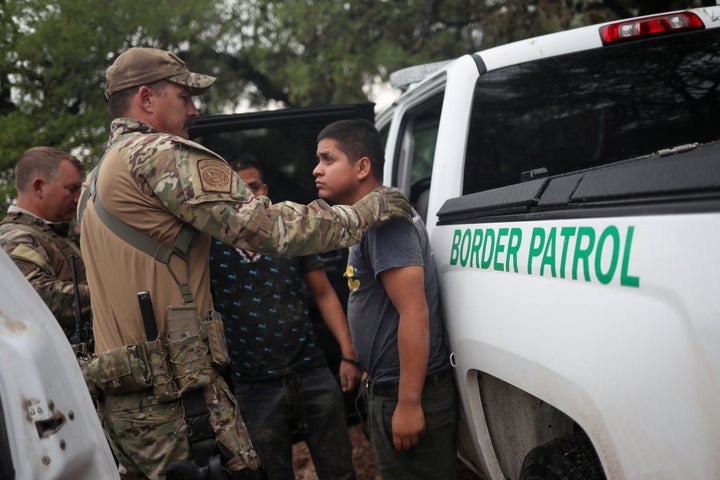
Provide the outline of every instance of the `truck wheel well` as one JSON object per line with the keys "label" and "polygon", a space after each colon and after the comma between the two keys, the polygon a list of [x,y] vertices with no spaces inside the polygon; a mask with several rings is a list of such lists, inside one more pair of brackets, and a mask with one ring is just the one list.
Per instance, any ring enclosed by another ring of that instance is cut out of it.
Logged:
{"label": "truck wheel well", "polygon": [[596,452],[591,442],[583,430],[579,429],[574,433],[565,437],[552,440],[531,450],[525,458],[520,473],[519,480],[605,480],[605,475]]}
{"label": "truck wheel well", "polygon": [[484,372],[477,372],[478,395],[482,405],[483,420],[487,427],[497,460],[506,478],[519,478],[522,465],[528,452],[535,448],[553,441],[571,436],[576,432],[582,430],[572,418],[552,405],[507,382]]}

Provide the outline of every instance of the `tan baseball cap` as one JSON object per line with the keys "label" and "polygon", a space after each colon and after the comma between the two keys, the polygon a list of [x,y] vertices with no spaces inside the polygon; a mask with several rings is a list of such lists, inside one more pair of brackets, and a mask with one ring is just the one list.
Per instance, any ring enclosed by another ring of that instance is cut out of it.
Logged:
{"label": "tan baseball cap", "polygon": [[191,88],[193,95],[201,94],[210,88],[215,81],[216,77],[191,72],[180,58],[173,53],[159,49],[133,47],[122,53],[106,71],[106,79],[105,94],[106,98],[117,92],[133,87],[144,85],[164,79]]}

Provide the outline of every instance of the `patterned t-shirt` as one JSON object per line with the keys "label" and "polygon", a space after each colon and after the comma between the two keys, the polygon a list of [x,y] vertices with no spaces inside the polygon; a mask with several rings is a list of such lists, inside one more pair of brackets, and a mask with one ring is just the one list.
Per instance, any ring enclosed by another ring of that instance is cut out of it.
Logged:
{"label": "patterned t-shirt", "polygon": [[352,339],[363,366],[372,380],[380,382],[398,381],[400,377],[400,366],[398,346],[399,314],[389,297],[380,279],[380,274],[390,269],[419,265],[424,267],[425,293],[428,305],[429,319],[429,357],[427,367],[428,375],[449,368],[449,354],[445,340],[440,305],[438,281],[434,257],[430,248],[427,232],[420,218],[416,215],[414,226],[402,221],[391,221],[364,234],[360,244],[350,247],[348,265],[345,275],[348,279],[349,295],[347,314]]}
{"label": "patterned t-shirt", "polygon": [[215,309],[222,313],[231,361],[233,381],[257,381],[312,367],[325,365],[325,357],[317,343],[305,298],[302,280],[306,273],[324,267],[321,258],[315,255],[291,258],[275,258],[258,254],[249,254],[241,249],[232,247],[216,240],[212,245],[210,261],[211,285]]}

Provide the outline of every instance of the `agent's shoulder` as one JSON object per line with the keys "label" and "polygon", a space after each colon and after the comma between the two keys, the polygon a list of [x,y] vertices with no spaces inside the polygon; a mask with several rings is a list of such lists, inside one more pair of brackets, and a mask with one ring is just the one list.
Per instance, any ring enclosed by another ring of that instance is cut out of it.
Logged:
{"label": "agent's shoulder", "polygon": [[164,169],[166,165],[172,163],[193,164],[203,159],[213,159],[222,163],[226,163],[222,157],[198,143],[178,136],[162,133],[148,133],[140,135],[133,135],[118,146],[122,156],[130,166],[131,170],[153,170],[157,168]]}

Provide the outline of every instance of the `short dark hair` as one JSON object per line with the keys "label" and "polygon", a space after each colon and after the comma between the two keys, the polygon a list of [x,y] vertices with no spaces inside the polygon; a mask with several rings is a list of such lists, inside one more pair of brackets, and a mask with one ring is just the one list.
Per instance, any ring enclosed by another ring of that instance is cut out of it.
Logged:
{"label": "short dark hair", "polygon": [[19,159],[15,168],[15,185],[18,193],[25,193],[30,187],[31,183],[34,178],[41,178],[48,182],[54,181],[58,174],[61,162],[68,161],[71,163],[82,173],[82,163],[69,153],[47,146],[41,146],[28,149]]}
{"label": "short dark hair", "polygon": [[228,161],[230,165],[235,172],[249,168],[254,168],[258,171],[261,181],[265,183],[264,173],[260,163],[254,155],[250,154],[240,154],[240,155]]}
{"label": "short dark hair", "polygon": [[[111,118],[114,119],[122,117],[127,113],[131,105],[131,99],[142,85],[122,90],[112,94],[108,99],[108,108]],[[164,79],[145,85],[159,95],[164,94],[166,90],[168,81]]]}
{"label": "short dark hair", "polygon": [[362,157],[366,157],[370,160],[373,177],[381,181],[383,176],[384,159],[384,151],[380,134],[371,122],[361,119],[348,119],[334,122],[326,126],[317,136],[317,142],[328,138],[336,140],[339,149],[348,156],[350,162],[354,163]]}

